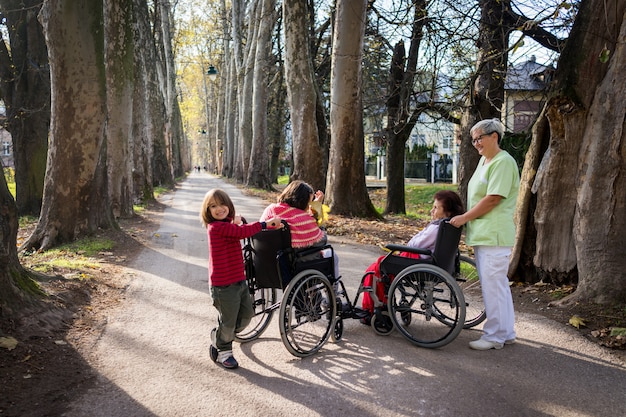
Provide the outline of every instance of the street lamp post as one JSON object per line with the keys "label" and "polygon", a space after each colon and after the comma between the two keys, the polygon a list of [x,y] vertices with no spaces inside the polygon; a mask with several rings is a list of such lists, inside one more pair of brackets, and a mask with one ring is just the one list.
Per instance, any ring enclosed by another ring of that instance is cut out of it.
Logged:
{"label": "street lamp post", "polygon": [[[213,172],[219,164],[217,157],[219,151],[212,146],[211,133],[215,129],[211,130],[211,104],[209,100],[209,94],[206,80],[203,76],[203,82],[205,98],[205,109],[206,127],[208,135],[206,140],[209,156],[208,165]],[[211,96],[213,96],[213,82],[218,75],[218,71],[213,65],[209,65],[206,74],[211,83]],[[206,167],[207,161],[203,161]]]}

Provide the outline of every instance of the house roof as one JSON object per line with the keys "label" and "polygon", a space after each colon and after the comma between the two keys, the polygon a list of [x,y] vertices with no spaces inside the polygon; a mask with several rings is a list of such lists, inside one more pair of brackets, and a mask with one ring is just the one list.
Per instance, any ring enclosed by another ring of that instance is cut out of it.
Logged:
{"label": "house roof", "polygon": [[553,74],[555,70],[553,66],[548,66],[537,63],[534,54],[528,61],[515,65],[509,67],[505,81],[505,90],[515,90],[536,91],[545,89],[551,81]]}

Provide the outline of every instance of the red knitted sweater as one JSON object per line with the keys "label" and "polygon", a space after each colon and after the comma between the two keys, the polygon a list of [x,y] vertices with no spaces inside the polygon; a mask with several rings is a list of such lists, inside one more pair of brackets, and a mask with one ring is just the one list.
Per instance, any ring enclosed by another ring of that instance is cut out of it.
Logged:
{"label": "red knitted sweater", "polygon": [[292,207],[285,203],[275,203],[267,207],[261,217],[261,222],[277,216],[288,223],[291,233],[292,247],[297,248],[303,248],[311,246],[321,241],[325,236],[324,232],[319,228],[315,219],[307,212],[297,208]]}
{"label": "red knitted sweater", "polygon": [[261,223],[257,222],[249,224],[238,225],[225,221],[213,221],[207,225],[209,256],[208,268],[209,274],[209,282],[211,286],[224,286],[231,285],[246,279],[241,244],[240,240],[251,236],[261,231],[262,227]]}

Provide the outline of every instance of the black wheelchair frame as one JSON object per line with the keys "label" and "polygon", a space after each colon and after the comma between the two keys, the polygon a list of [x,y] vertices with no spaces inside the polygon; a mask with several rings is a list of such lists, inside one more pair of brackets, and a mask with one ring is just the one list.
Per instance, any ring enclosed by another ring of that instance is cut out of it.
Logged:
{"label": "black wheelchair frame", "polygon": [[[431,348],[441,347],[451,342],[463,328],[472,327],[485,319],[481,299],[467,304],[462,287],[481,289],[477,279],[467,279],[466,271],[476,274],[472,258],[460,256],[458,249],[461,231],[445,221],[440,227],[434,251],[391,244],[386,245],[390,252],[381,263],[381,279],[385,284],[387,300],[378,300],[374,285],[365,286],[364,281],[368,274],[364,275],[353,301],[349,299],[345,286],[340,276],[335,276],[334,251],[331,245],[298,251],[293,249],[288,225],[283,220],[284,228],[262,232],[246,240],[243,249],[247,280],[254,307],[255,315],[250,324],[236,335],[236,340],[244,343],[258,338],[267,328],[275,311],[279,310],[279,326],[282,341],[290,353],[298,357],[306,357],[318,351],[330,338],[334,341],[341,340],[343,333],[343,320],[348,318],[361,319],[369,318],[369,313],[358,307],[359,297],[367,291],[374,301],[374,315],[370,321],[375,333],[387,335],[395,328],[414,345]],[[429,258],[412,259],[397,255],[397,251],[418,253]],[[321,251],[330,251],[330,257],[321,257]],[[282,301],[278,299],[278,289],[283,291]],[[466,317],[466,309],[472,313]]]}

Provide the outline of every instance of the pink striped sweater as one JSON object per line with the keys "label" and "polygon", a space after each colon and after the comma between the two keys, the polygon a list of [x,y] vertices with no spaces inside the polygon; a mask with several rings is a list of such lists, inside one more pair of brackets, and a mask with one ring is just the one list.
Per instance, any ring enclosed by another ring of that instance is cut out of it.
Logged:
{"label": "pink striped sweater", "polygon": [[265,221],[277,216],[284,220],[288,223],[291,233],[292,247],[297,248],[303,248],[311,246],[322,241],[325,237],[324,232],[319,228],[315,219],[307,212],[297,208],[292,207],[285,203],[276,203],[268,206],[262,214],[260,221]]}

